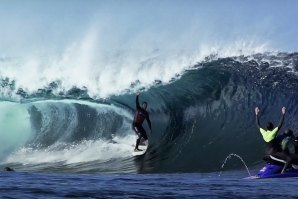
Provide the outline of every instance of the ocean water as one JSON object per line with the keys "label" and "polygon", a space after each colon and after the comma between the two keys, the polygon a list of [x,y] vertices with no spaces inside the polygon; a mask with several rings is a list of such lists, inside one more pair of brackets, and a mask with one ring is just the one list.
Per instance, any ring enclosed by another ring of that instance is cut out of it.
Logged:
{"label": "ocean water", "polygon": [[243,179],[246,174],[242,171],[230,171],[222,174],[219,178],[218,173],[193,173],[161,174],[80,174],[39,173],[33,172],[1,172],[0,191],[0,198],[297,198],[297,184],[296,179],[274,179],[252,180]]}
{"label": "ocean water", "polygon": [[[291,128],[298,137],[298,91],[297,13],[298,3],[294,1],[191,1],[160,0],[140,1],[81,1],[54,0],[48,1],[16,1],[0,1],[0,171],[6,167],[14,168],[15,172],[0,172],[0,198],[241,198],[297,198],[297,179],[277,179],[249,180],[244,178],[257,173],[263,166],[264,142],[255,122],[254,107],[259,106],[261,127],[271,120],[275,126],[280,118],[281,107],[286,106],[285,120],[280,132]],[[143,125],[149,136],[149,146],[145,155],[137,158],[131,155],[137,138],[131,127],[136,107],[136,94],[140,93],[140,102],[147,101],[153,132],[149,131],[146,121]]]}
{"label": "ocean water", "polygon": [[[78,88],[58,92],[60,82],[54,82],[35,92],[29,92],[17,87],[14,81],[8,78],[2,79],[3,98],[0,104],[0,133],[1,137],[0,156],[0,167],[12,167],[17,172],[1,172],[1,196],[9,198],[57,198],[62,197],[117,198],[286,198],[295,197],[296,179],[280,179],[252,180],[242,179],[249,176],[247,169],[252,169],[251,175],[255,175],[264,164],[262,160],[264,145],[262,138],[255,125],[254,106],[261,107],[261,123],[267,120],[278,121],[281,106],[287,106],[287,112],[284,125],[281,132],[287,128],[297,129],[297,93],[298,79],[296,75],[297,53],[265,53],[248,56],[208,59],[194,66],[169,83],[165,84],[157,81],[153,86],[141,90],[140,101],[147,100],[148,106],[153,129],[149,134],[147,123],[143,123],[149,137],[149,146],[145,155],[137,158],[132,156],[136,136],[131,128],[135,105],[135,97],[134,86],[123,94],[113,95],[108,98],[91,98],[86,90]],[[226,159],[231,152],[237,154],[242,160],[234,156]]]}

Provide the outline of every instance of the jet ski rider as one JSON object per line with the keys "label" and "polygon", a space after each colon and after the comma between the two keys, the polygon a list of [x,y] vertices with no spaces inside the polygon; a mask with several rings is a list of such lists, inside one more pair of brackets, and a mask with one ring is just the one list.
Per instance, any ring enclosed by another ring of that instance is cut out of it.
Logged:
{"label": "jet ski rider", "polygon": [[278,132],[282,126],[283,125],[286,109],[284,106],[281,110],[282,115],[278,126],[274,128],[274,126],[272,122],[268,122],[266,128],[268,130],[263,129],[260,125],[259,118],[259,114],[260,110],[257,106],[255,109],[257,127],[258,127],[266,144],[265,150],[265,154],[266,156],[270,156],[271,159],[277,158],[278,159],[284,160],[286,162],[281,172],[282,174],[286,169],[292,162],[292,158],[288,155],[286,153],[280,152],[279,152],[278,148],[279,148],[277,143],[276,136]]}

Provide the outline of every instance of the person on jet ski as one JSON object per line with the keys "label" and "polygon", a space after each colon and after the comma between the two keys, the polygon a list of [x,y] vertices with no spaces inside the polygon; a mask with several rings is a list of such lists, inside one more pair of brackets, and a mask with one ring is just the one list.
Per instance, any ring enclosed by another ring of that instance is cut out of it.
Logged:
{"label": "person on jet ski", "polygon": [[289,129],[283,134],[283,138],[280,143],[281,151],[282,152],[290,156],[292,160],[291,159],[292,167],[294,163],[295,164],[294,167],[295,168],[297,169],[298,161],[298,142],[297,138],[293,135],[293,131]]}
{"label": "person on jet ski", "polygon": [[278,145],[279,143],[280,148],[280,152],[283,152],[287,154],[295,154],[295,146],[298,145],[298,144],[294,135],[293,136],[293,131],[291,129],[287,129],[283,134],[277,136],[276,138]]}
{"label": "person on jet ski", "polygon": [[286,169],[291,163],[292,162],[292,158],[287,154],[279,151],[279,148],[277,143],[276,136],[278,132],[282,126],[283,125],[286,108],[284,106],[281,110],[282,113],[280,121],[278,126],[274,128],[274,126],[272,122],[268,122],[266,128],[266,130],[261,127],[259,120],[259,113],[260,111],[258,107],[256,107],[255,110],[256,118],[256,122],[257,126],[259,129],[266,144],[265,151],[265,155],[270,156],[271,159],[274,158],[280,159],[286,161],[281,173],[283,173]]}

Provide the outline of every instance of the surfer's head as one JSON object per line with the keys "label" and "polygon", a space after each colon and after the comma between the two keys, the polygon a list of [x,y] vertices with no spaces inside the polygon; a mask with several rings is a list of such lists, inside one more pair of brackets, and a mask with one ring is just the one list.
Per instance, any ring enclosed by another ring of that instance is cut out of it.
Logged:
{"label": "surfer's head", "polygon": [[266,129],[270,131],[273,130],[274,126],[272,122],[268,122],[266,127],[268,128]]}
{"label": "surfer's head", "polygon": [[147,107],[147,102],[144,102],[142,103],[142,107],[145,111]]}

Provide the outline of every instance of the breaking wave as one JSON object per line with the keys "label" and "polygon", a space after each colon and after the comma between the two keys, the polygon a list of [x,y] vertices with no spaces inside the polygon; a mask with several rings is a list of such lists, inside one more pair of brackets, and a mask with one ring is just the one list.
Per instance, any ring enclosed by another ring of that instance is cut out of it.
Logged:
{"label": "breaking wave", "polygon": [[[138,80],[131,81],[125,88],[120,91],[103,97],[95,96],[89,92],[87,85],[85,88],[74,86],[68,89],[62,88],[63,80],[53,81],[45,86],[29,91],[26,87],[22,88],[16,80],[3,76],[1,83],[1,90],[2,102],[0,102],[1,141],[0,154],[2,165],[11,165],[20,170],[36,170],[82,172],[112,172],[116,173],[131,172],[190,172],[197,171],[201,172],[218,170],[226,155],[232,152],[241,155],[249,165],[258,164],[263,154],[263,145],[262,140],[255,126],[253,108],[258,105],[262,110],[262,121],[272,120],[277,122],[281,106],[287,106],[288,112],[285,123],[285,128],[297,129],[297,87],[298,53],[261,53],[248,56],[238,56],[223,58],[212,55],[198,63],[181,70],[165,81],[156,79],[147,85]],[[150,144],[147,154],[140,158],[133,158],[131,154],[135,140],[135,136],[131,126],[135,104],[135,94],[137,90],[142,91],[140,99],[148,102],[153,131],[149,136]],[[235,167],[241,167],[240,163],[235,163]]]}

